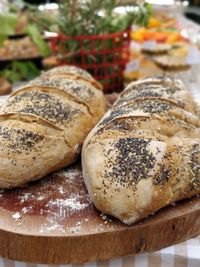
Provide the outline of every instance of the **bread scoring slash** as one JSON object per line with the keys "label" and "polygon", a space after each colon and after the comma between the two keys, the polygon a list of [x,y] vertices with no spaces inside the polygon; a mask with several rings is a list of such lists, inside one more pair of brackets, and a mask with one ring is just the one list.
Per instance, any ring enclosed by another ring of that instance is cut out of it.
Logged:
{"label": "bread scoring slash", "polygon": [[78,68],[69,66],[61,66],[53,69],[44,73],[38,78],[30,82],[22,88],[12,94],[8,100],[3,106],[0,111],[0,188],[10,188],[22,185],[30,181],[39,179],[51,172],[67,166],[76,160],[79,154],[84,140],[88,133],[100,119],[105,112],[106,106],[101,85],[87,72]]}
{"label": "bread scoring slash", "polygon": [[84,142],[82,156],[83,176],[91,198],[95,205],[101,212],[112,215],[127,224],[131,224],[153,213],[163,207],[174,202],[200,193],[200,138],[199,107],[192,99],[187,91],[181,81],[168,78],[149,78],[144,80],[131,83],[122,93],[120,98],[115,103],[113,108],[107,112],[101,120],[90,133]]}

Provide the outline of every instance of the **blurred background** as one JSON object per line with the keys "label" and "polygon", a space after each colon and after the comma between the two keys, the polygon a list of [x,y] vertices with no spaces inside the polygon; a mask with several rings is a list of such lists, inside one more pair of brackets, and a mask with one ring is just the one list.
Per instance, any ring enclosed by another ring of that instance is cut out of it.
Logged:
{"label": "blurred background", "polygon": [[[187,1],[159,0],[136,1],[130,0],[108,0],[104,1],[78,0],[43,1],[39,0],[32,1],[23,0],[0,0],[0,7],[0,62],[0,94],[8,94],[16,85],[35,78],[42,71],[60,65],[68,64],[78,66],[87,70],[104,85],[105,93],[120,92],[128,82],[150,76],[172,75],[181,77],[189,83],[192,79],[198,82],[198,67],[200,63],[200,0]],[[193,74],[191,79],[191,70]]]}

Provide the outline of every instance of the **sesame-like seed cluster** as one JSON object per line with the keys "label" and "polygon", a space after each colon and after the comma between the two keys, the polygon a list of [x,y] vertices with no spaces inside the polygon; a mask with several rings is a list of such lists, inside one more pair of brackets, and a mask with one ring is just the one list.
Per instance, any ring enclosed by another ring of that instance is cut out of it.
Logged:
{"label": "sesame-like seed cluster", "polygon": [[87,86],[86,83],[81,82],[79,81],[67,79],[54,78],[46,77],[40,77],[30,82],[29,84],[32,85],[44,87],[57,88],[76,97],[78,99],[85,101],[89,101],[94,95],[94,91],[92,91],[91,86]]}
{"label": "sesame-like seed cluster", "polygon": [[6,113],[7,112],[20,112],[32,114],[37,115],[51,122],[60,124],[65,123],[70,120],[76,115],[77,116],[79,115],[81,111],[80,110],[61,100],[61,99],[49,94],[40,92],[29,91],[27,92],[23,92],[11,98],[8,102],[5,108]]}
{"label": "sesame-like seed cluster", "polygon": [[170,103],[159,101],[147,100],[149,101],[146,101],[140,102],[136,104],[137,108],[141,109],[142,110],[147,113],[164,113],[166,111],[170,111],[168,110],[173,109],[173,105],[170,104]]}
{"label": "sesame-like seed cluster", "polygon": [[169,89],[169,88],[176,91],[179,90],[181,90],[180,84],[179,84],[175,81],[177,80],[167,79],[164,77],[160,77],[159,79],[155,80],[150,80],[147,82],[142,83],[138,84],[133,84],[125,90],[125,93],[129,91],[132,91],[146,89],[150,89],[148,88],[154,89],[158,88],[163,87],[167,89]]}
{"label": "sesame-like seed cluster", "polygon": [[190,165],[191,169],[190,176],[191,176],[190,185],[191,190],[200,190],[200,145],[198,144],[194,144],[191,149],[191,158]]}
{"label": "sesame-like seed cluster", "polygon": [[[94,144],[103,134],[103,138],[113,138],[116,132],[116,137],[115,141],[110,141],[109,148],[103,148],[105,163],[103,174],[103,184],[105,191],[109,182],[120,184],[123,186],[134,186],[142,179],[147,179],[151,176],[153,185],[163,185],[170,180],[170,177],[179,173],[184,169],[184,174],[188,173],[186,166],[177,167],[177,173],[173,168],[174,160],[172,156],[178,157],[182,155],[181,148],[177,152],[173,150],[173,154],[166,152],[159,161],[155,160],[160,157],[161,152],[157,146],[157,151],[153,154],[149,151],[148,146],[152,139],[162,142],[166,142],[166,140],[174,137],[187,138],[191,135],[198,135],[196,125],[191,122],[188,116],[184,111],[185,103],[178,100],[176,95],[181,95],[182,88],[178,82],[169,79],[165,84],[161,81],[154,84],[140,84],[126,90],[110,111],[98,125],[95,135]],[[191,172],[193,176],[191,181],[193,186],[200,188],[200,159],[198,158],[200,154],[199,151],[191,154]],[[154,174],[150,176],[151,170],[156,165],[156,170]],[[175,178],[177,183],[181,180],[178,174]],[[129,132],[134,137],[127,137]],[[143,111],[143,113],[137,112],[134,111]],[[172,99],[176,100],[174,102],[170,101]],[[154,121],[152,127],[151,120]],[[194,151],[197,151],[197,147],[195,147]],[[102,141],[102,148],[104,146]]]}
{"label": "sesame-like seed cluster", "polygon": [[[0,136],[1,140],[7,147],[11,149],[12,152],[10,153],[15,154],[20,154],[24,152],[24,151],[30,153],[33,148],[35,145],[36,144],[43,140],[44,137],[43,136],[32,132],[27,130],[22,129],[18,129],[5,127],[1,125],[0,128]],[[0,149],[3,150],[3,148]]]}
{"label": "sesame-like seed cluster", "polygon": [[176,90],[169,88],[168,89],[164,88],[143,88],[145,89],[133,90],[128,90],[128,91],[124,93],[123,97],[118,100],[117,105],[125,103],[136,99],[143,98],[154,97],[159,98],[163,97],[163,98],[171,100],[175,100],[178,104],[184,106],[184,102],[176,99],[178,98],[175,96]]}
{"label": "sesame-like seed cluster", "polygon": [[164,185],[169,179],[171,175],[172,170],[171,167],[172,166],[165,167],[163,163],[164,163],[166,159],[167,160],[169,161],[171,159],[171,155],[170,154],[166,154],[163,158],[162,162],[160,163],[158,163],[159,171],[154,175],[153,182],[154,185]]}
{"label": "sesame-like seed cluster", "polygon": [[148,113],[152,114],[154,113],[159,114],[163,114],[170,110],[174,109],[176,106],[169,102],[158,99],[145,99],[144,101],[131,103],[130,105],[118,106],[111,110],[111,112],[109,116],[104,118],[102,122],[98,125],[105,125],[110,121],[120,116],[131,113],[131,112],[139,110],[145,112],[143,113]]}
{"label": "sesame-like seed cluster", "polygon": [[46,76],[46,75],[48,76],[50,74],[77,74],[75,75],[79,74],[81,76],[87,78],[85,79],[93,80],[92,76],[86,71],[77,67],[71,66],[59,66],[61,67],[57,67],[50,70],[44,73],[42,76]]}
{"label": "sesame-like seed cluster", "polygon": [[[148,145],[150,142],[150,140],[144,140],[137,138],[120,138],[114,145],[111,149],[106,156],[108,157],[108,160],[105,167],[104,174],[104,179],[111,179],[111,182],[118,183],[123,186],[130,186],[134,187],[141,179],[146,179],[150,177],[149,173],[151,169],[155,166],[156,161],[156,157],[148,150]],[[113,161],[112,157],[109,158],[109,156],[113,151],[116,155],[115,163],[113,166]]]}

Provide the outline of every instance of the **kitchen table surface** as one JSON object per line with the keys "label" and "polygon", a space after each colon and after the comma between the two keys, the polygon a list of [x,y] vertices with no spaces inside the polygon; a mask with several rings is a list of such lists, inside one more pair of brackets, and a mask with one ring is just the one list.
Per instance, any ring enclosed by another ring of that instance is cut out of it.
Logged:
{"label": "kitchen table surface", "polygon": [[[88,263],[81,265],[51,265],[31,264],[14,261],[0,257],[0,267],[34,267],[63,266],[72,266],[103,267],[161,267],[200,267],[200,235],[181,243],[150,253],[138,254],[139,255],[128,256],[121,258],[95,262]],[[200,103],[200,65],[196,64],[192,66],[192,68],[186,71],[170,73],[165,74],[173,76],[182,79],[184,83],[190,91],[196,101]],[[7,96],[0,96],[0,106],[7,98]]]}
{"label": "kitchen table surface", "polygon": [[142,254],[115,259],[103,261],[93,262],[80,265],[52,265],[30,264],[9,260],[0,257],[0,267],[48,267],[53,266],[68,267],[76,267],[80,266],[81,267],[200,267],[200,234],[199,236],[173,246],[171,246],[155,252]]}

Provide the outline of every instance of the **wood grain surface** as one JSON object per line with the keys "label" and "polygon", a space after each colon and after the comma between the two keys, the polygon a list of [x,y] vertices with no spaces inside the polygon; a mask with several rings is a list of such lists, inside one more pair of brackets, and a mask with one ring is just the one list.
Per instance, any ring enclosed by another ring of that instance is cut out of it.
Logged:
{"label": "wood grain surface", "polygon": [[[57,172],[39,181],[30,184],[24,188],[7,191],[0,191],[0,255],[7,258],[26,262],[48,264],[81,263],[103,259],[114,258],[137,253],[156,250],[177,243],[181,242],[200,233],[200,198],[197,197],[180,202],[173,206],[169,206],[157,212],[153,215],[131,226],[126,226],[115,219],[102,214],[96,210],[90,200],[84,184],[80,164],[80,162],[59,172]],[[200,102],[199,84],[200,80],[199,76],[200,66],[195,65],[190,71],[181,72],[165,73],[167,75],[182,79],[184,83],[195,99]],[[117,95],[112,95],[108,98],[111,103],[116,99]]]}
{"label": "wood grain surface", "polygon": [[154,215],[131,226],[126,226],[115,219],[107,216],[97,211],[91,202],[84,184],[80,164],[80,162],[59,172],[53,174],[24,188],[7,191],[0,191],[0,255],[6,258],[27,262],[49,264],[77,263],[123,256],[136,253],[155,250],[187,239],[200,233],[200,200],[198,197],[177,203],[176,205],[167,207],[159,211]]}

